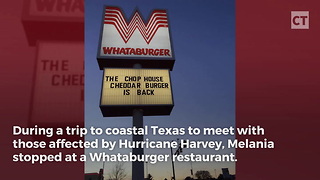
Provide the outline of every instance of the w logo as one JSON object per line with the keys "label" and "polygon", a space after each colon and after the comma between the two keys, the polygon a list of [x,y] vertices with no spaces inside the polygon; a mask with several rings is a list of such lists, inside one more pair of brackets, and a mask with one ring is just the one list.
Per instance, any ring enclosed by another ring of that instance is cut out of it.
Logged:
{"label": "w logo", "polygon": [[160,27],[168,27],[168,25],[167,14],[165,10],[154,10],[150,16],[149,20],[146,24],[137,10],[135,13],[129,23],[124,17],[124,16],[122,12],[119,8],[115,7],[106,7],[105,11],[105,15],[104,24],[109,24],[114,25],[117,30],[125,43],[127,43],[128,42],[135,31],[137,28],[146,42],[148,44],[149,44]]}

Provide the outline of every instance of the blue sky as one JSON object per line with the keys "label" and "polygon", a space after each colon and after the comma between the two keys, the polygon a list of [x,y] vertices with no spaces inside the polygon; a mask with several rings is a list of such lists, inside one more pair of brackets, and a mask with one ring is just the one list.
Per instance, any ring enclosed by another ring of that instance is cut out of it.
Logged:
{"label": "blue sky", "polygon": [[[85,6],[85,121],[86,127],[132,127],[132,117],[103,118],[99,108],[99,104],[102,76],[102,72],[99,68],[96,58],[103,6],[108,5],[121,7],[125,14],[129,17],[137,7],[144,17],[149,17],[150,12],[154,9],[167,9],[169,18],[171,35],[176,60],[171,77],[175,106],[170,116],[149,116],[144,118],[144,125],[156,125],[162,127],[225,127],[234,126],[235,121],[235,0],[220,1],[216,0],[161,0],[157,1],[143,0],[87,0]],[[170,161],[153,165],[148,164],[148,171],[157,179],[169,178],[172,173]],[[235,163],[197,163],[192,163],[194,171],[201,170],[208,170],[214,176],[214,169],[221,173],[221,167],[228,167],[231,173],[235,173]],[[177,138],[187,138],[197,140],[226,140],[227,136],[196,136],[186,137],[168,136],[154,137],[150,136],[149,139],[173,140]],[[176,163],[176,171],[177,179],[183,179],[190,174],[191,163]],[[97,172],[102,166],[101,162],[97,163],[88,161],[85,165],[85,172]],[[87,135],[86,140],[101,139],[131,138],[132,137],[108,136],[93,136]],[[170,149],[154,150],[146,149],[144,153],[169,153]],[[216,153],[209,149],[199,149],[200,153]],[[131,165],[127,162],[126,167],[129,177],[131,177]],[[106,163],[106,174],[112,167],[112,163]],[[111,153],[126,152],[130,150],[118,149]],[[88,149],[85,153],[94,152],[101,152],[101,149],[93,150]],[[185,149],[184,153],[196,152],[195,150]],[[225,152],[235,150],[225,150]]]}

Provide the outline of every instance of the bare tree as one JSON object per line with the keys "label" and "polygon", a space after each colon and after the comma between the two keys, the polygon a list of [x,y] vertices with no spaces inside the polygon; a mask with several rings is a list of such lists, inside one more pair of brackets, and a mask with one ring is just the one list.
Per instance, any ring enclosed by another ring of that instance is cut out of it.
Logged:
{"label": "bare tree", "polygon": [[206,180],[212,178],[212,177],[209,171],[201,170],[202,171],[197,171],[195,175],[197,178],[197,179],[201,180],[199,179],[203,180]]}
{"label": "bare tree", "polygon": [[113,169],[112,170],[109,174],[109,180],[124,180],[127,175],[125,171],[124,164],[123,162],[117,162]]}
{"label": "bare tree", "polygon": [[148,174],[147,179],[149,180],[153,180],[153,178],[151,174]]}

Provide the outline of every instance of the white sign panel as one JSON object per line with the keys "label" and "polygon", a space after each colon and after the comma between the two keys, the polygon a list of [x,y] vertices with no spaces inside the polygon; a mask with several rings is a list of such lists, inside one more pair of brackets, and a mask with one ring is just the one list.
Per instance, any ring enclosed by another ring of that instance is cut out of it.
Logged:
{"label": "white sign panel", "polygon": [[154,10],[146,21],[137,10],[129,20],[125,17],[121,9],[117,7],[105,7],[101,42],[99,56],[98,58],[122,57],[123,58],[169,58],[173,59],[173,54],[171,46],[169,28],[168,19],[166,10]]}
{"label": "white sign panel", "polygon": [[83,118],[83,108],[84,92],[83,88],[84,84],[83,64],[83,54],[77,52],[83,52],[84,46],[82,42],[52,41],[40,41],[38,43],[36,67],[33,85],[33,91],[31,111],[31,123],[36,124],[53,124],[60,125],[64,123],[79,123]]}
{"label": "white sign panel", "polygon": [[101,106],[105,105],[109,106],[116,105],[173,105],[173,101],[171,87],[170,79],[169,70],[163,69],[120,69],[106,68],[104,71],[103,83],[101,99]]}

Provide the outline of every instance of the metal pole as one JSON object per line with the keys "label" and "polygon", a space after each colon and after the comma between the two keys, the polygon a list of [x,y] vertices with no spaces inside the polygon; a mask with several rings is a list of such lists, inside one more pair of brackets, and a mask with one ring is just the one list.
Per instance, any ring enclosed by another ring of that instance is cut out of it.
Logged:
{"label": "metal pole", "polygon": [[[143,180],[144,178],[144,162],[132,162],[132,180]],[[133,112],[133,127],[139,128],[143,128],[143,110],[141,109],[134,109]],[[138,148],[134,148],[132,149],[132,153],[135,155],[143,155],[144,153],[144,149],[140,147]],[[143,135],[133,135],[132,138],[134,142],[141,141],[145,140],[144,139]],[[139,64],[134,64],[133,67],[135,69],[141,69],[143,65]]]}
{"label": "metal pole", "polygon": [[[144,162],[140,162],[136,161],[134,162],[132,162],[132,180],[143,180],[144,178]],[[143,128],[143,110],[141,109],[134,109],[133,112],[133,127],[139,128]],[[140,147],[136,148],[134,148],[133,147],[132,152],[134,155],[142,156],[144,153],[144,149]],[[133,141],[135,142],[139,141],[143,141],[144,139],[143,135],[133,135]]]}
{"label": "metal pole", "polygon": [[171,146],[171,158],[172,162],[173,176],[173,180],[176,180],[175,175],[174,163],[173,158],[173,151]]}
{"label": "metal pole", "polygon": [[191,165],[191,177],[194,178],[193,170],[192,161],[190,161]]}
{"label": "metal pole", "polygon": [[104,173],[105,165],[105,161],[103,161],[103,169],[102,178],[103,176],[102,180],[104,179]]}
{"label": "metal pole", "polygon": [[148,162],[146,162],[146,177],[147,179],[149,174],[148,171]]}

